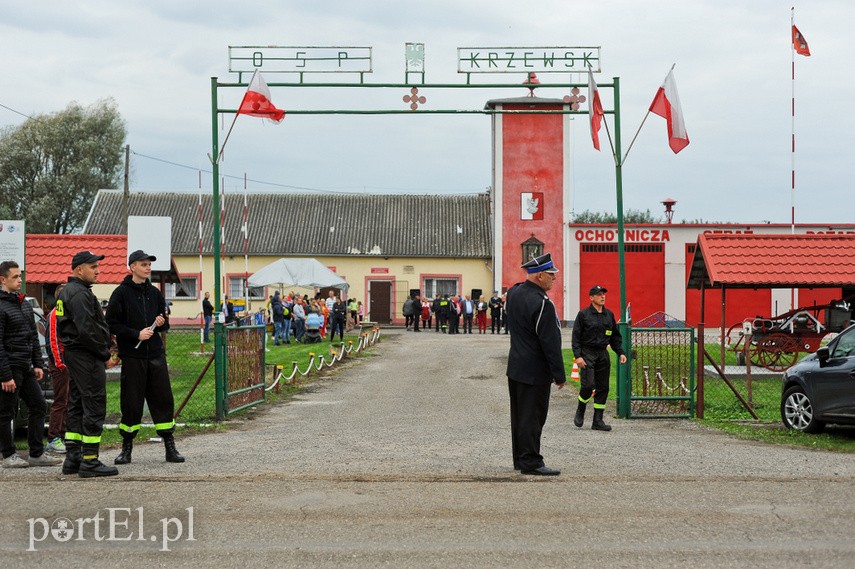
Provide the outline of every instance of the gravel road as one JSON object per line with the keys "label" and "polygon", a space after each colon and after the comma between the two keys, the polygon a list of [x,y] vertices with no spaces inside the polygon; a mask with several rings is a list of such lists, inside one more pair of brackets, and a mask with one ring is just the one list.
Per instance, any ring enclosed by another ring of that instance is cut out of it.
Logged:
{"label": "gravel road", "polygon": [[[120,468],[120,477],[96,480],[64,479],[54,467],[0,472],[0,543],[4,566],[167,567],[512,567],[516,566],[681,567],[852,567],[855,551],[855,456],[739,441],[686,420],[609,420],[615,429],[610,434],[572,427],[576,389],[555,390],[542,444],[547,465],[563,470],[556,478],[527,477],[511,468],[507,388],[505,374],[508,335],[448,335],[388,330],[366,358],[342,365],[286,403],[265,406],[236,421],[232,430],[178,438],[179,448],[189,461],[182,465],[165,464],[160,444],[142,443],[135,447],[132,465]],[[72,532],[61,533],[63,519]],[[115,449],[103,454],[112,461]]]}

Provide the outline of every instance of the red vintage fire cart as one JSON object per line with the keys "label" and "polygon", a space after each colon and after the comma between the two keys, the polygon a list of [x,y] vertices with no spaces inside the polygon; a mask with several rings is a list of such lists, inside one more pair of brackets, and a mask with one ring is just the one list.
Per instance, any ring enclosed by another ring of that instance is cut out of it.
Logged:
{"label": "red vintage fire cart", "polygon": [[[845,299],[821,305],[798,308],[775,317],[757,317],[732,326],[727,332],[726,341],[732,350],[743,353],[752,365],[763,367],[772,371],[784,371],[796,363],[800,358],[801,352],[812,353],[818,349],[823,338],[830,333],[840,332],[849,325],[852,319],[851,304],[855,296],[850,296]],[[824,316],[824,324],[820,319],[820,315]]]}

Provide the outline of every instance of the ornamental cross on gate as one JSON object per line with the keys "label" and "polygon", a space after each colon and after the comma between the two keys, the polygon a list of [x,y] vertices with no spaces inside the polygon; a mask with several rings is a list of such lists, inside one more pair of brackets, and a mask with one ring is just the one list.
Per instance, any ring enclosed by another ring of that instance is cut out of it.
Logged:
{"label": "ornamental cross on gate", "polygon": [[586,102],[586,97],[583,95],[579,95],[580,91],[578,87],[573,87],[571,90],[572,96],[564,96],[563,99],[564,103],[569,103],[572,111],[578,111],[580,107],[580,104]]}
{"label": "ornamental cross on gate", "polygon": [[411,95],[405,95],[402,100],[406,103],[410,102],[410,107],[413,111],[417,110],[419,104],[426,104],[426,97],[418,95],[418,87],[414,87],[410,89]]}

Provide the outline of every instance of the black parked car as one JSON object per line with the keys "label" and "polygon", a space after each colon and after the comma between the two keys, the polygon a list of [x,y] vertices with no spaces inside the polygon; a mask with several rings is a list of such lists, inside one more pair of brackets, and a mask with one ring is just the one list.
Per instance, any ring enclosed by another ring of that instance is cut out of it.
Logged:
{"label": "black parked car", "polygon": [[819,349],[785,372],[783,382],[781,406],[781,418],[786,427],[809,433],[821,432],[826,423],[845,424],[855,424],[855,324],[845,329],[825,347]]}

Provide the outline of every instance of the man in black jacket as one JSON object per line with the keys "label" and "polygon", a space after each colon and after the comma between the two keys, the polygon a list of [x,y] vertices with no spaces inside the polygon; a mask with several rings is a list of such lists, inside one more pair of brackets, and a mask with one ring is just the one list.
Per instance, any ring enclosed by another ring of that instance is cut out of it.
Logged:
{"label": "man in black jacket", "polygon": [[111,338],[100,303],[90,289],[97,281],[100,270],[99,263],[105,256],[82,250],[72,257],[72,276],[60,295],[56,305],[57,327],[70,377],[67,423],[65,436],[67,452],[62,469],[63,474],[77,473],[84,478],[117,475],[118,469],[103,464],[98,458],[102,430],[106,412],[106,367],[112,367],[110,349]]}
{"label": "man in black jacket", "polygon": [[560,390],[566,382],[566,376],[561,348],[561,336],[560,323],[556,310],[546,293],[553,285],[558,269],[554,267],[551,255],[547,253],[521,265],[529,273],[526,280],[513,286],[508,292],[505,307],[511,339],[507,370],[510,399],[512,446],[514,468],[525,474],[551,476],[560,474],[559,470],[546,467],[540,453],[541,433],[547,417],[551,387],[554,382]]}
{"label": "man in black jacket", "polygon": [[119,427],[123,440],[121,453],[115,459],[115,464],[131,464],[133,440],[141,426],[144,402],[147,402],[157,433],[164,441],[166,462],[184,462],[184,457],[176,450],[174,438],[174,400],[168,370],[165,351],[160,333],[169,330],[165,301],[161,292],[150,283],[151,263],[157,258],[138,249],[130,254],[128,261],[131,272],[114,291],[108,304],[106,317],[111,331],[116,337],[122,365],[120,383],[120,402],[122,417]]}
{"label": "man in black jacket", "polygon": [[577,410],[574,419],[574,425],[580,429],[583,425],[586,406],[593,396],[594,404],[593,430],[610,431],[611,426],[602,421],[609,388],[610,366],[610,357],[606,349],[609,345],[619,357],[620,364],[626,363],[627,359],[622,346],[622,338],[613,313],[604,306],[607,290],[596,284],[589,292],[591,304],[577,314],[572,333],[572,347],[576,363],[580,369],[580,387]]}
{"label": "man in black jacket", "polygon": [[[44,428],[46,404],[41,388],[37,383],[43,379],[44,367],[39,345],[32,306],[20,291],[22,287],[21,269],[15,261],[3,261],[0,265],[0,448],[3,468],[18,468],[32,466],[57,466],[61,461],[44,454]],[[19,397],[25,401],[29,410],[28,431],[29,457],[25,461],[16,454],[11,423],[17,411]]]}

